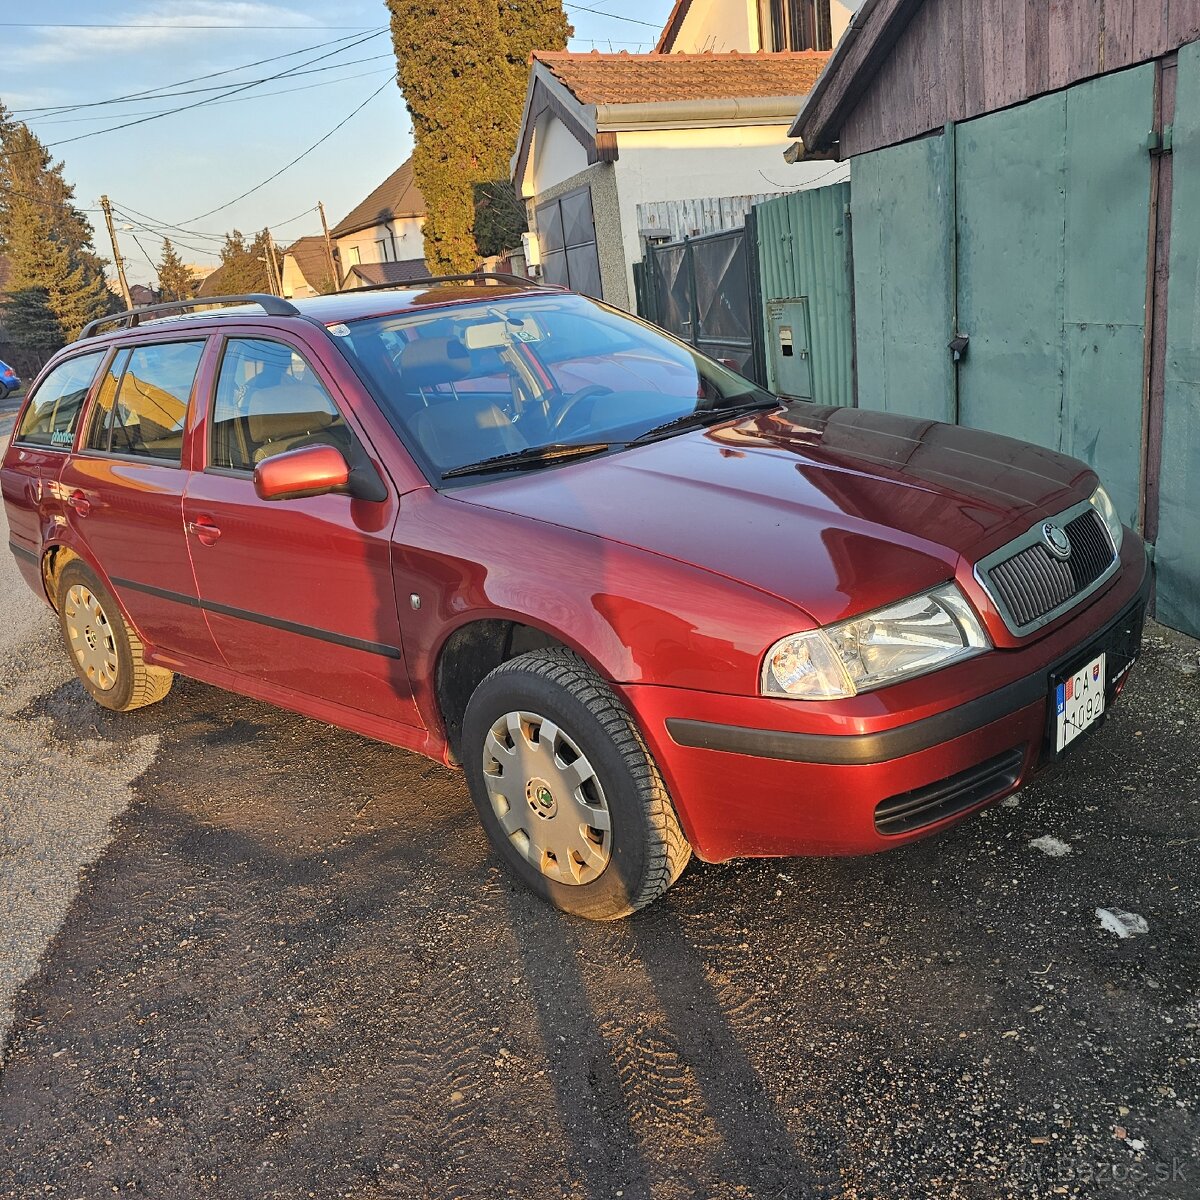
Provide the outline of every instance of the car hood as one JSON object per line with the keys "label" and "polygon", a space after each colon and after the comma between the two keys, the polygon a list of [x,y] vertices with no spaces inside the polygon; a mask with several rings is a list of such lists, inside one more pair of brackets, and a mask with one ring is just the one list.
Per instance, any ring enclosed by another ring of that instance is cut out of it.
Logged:
{"label": "car hood", "polygon": [[615,454],[466,487],[454,493],[456,499],[564,526],[680,560],[755,587],[799,606],[820,625],[856,614],[951,579],[962,557],[972,562],[1025,529],[1041,515],[1056,512],[1090,493],[1097,480],[1085,465],[1049,450],[981,431],[868,410],[794,405],[705,430],[690,432]]}

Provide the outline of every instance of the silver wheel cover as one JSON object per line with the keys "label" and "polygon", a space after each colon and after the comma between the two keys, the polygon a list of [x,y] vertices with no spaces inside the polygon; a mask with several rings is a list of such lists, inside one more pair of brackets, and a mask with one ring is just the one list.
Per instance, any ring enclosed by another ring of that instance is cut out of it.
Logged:
{"label": "silver wheel cover", "polygon": [[551,721],[533,712],[509,712],[495,721],[485,741],[482,759],[484,780],[495,815],[505,835],[526,860],[548,878],[564,884],[581,885],[593,882],[606,868],[611,856],[611,816],[596,772],[575,742]]}
{"label": "silver wheel cover", "polygon": [[118,679],[118,660],[115,636],[107,616],[94,594],[83,584],[75,584],[68,591],[64,602],[63,611],[70,648],[86,678],[99,690],[107,691],[116,686]]}

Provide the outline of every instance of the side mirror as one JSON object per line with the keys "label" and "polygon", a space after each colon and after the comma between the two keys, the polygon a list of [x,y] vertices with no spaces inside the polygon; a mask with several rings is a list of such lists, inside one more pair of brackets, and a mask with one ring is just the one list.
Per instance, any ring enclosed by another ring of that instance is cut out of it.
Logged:
{"label": "side mirror", "polygon": [[346,489],[349,481],[350,468],[339,450],[330,445],[312,445],[274,455],[256,465],[254,473],[255,490],[261,500],[285,500],[320,495]]}

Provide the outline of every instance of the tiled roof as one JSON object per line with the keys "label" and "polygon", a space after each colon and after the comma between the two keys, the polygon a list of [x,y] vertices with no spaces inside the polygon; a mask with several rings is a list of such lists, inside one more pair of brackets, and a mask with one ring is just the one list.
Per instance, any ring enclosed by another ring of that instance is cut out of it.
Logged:
{"label": "tiled roof", "polygon": [[357,264],[350,268],[349,275],[357,276],[364,284],[392,284],[427,278],[431,273],[424,259],[417,259],[377,263]]}
{"label": "tiled roof", "polygon": [[411,157],[373,191],[330,231],[335,238],[396,218],[419,216],[426,214],[425,201],[414,180]]}
{"label": "tiled roof", "polygon": [[302,276],[311,286],[315,286],[331,273],[329,267],[325,243],[322,236],[306,236],[299,239],[287,248],[284,253],[293,258]]}
{"label": "tiled roof", "polygon": [[831,54],[827,51],[681,54],[607,54],[534,51],[533,60],[544,65],[582,104],[630,104],[711,99],[734,99],[807,95]]}

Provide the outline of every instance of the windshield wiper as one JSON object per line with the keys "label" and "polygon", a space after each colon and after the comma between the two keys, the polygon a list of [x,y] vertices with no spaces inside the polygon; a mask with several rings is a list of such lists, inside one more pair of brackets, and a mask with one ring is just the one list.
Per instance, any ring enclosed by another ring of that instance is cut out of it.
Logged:
{"label": "windshield wiper", "polygon": [[529,447],[453,468],[442,473],[442,479],[475,474],[496,473],[531,466],[546,465],[599,453],[618,443],[602,442],[587,443],[555,443],[539,446]]}
{"label": "windshield wiper", "polygon": [[688,428],[701,427],[751,412],[776,408],[781,402],[772,398],[763,398],[719,407],[693,410],[669,421],[653,427],[634,438],[628,445],[640,445]]}

